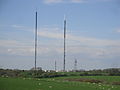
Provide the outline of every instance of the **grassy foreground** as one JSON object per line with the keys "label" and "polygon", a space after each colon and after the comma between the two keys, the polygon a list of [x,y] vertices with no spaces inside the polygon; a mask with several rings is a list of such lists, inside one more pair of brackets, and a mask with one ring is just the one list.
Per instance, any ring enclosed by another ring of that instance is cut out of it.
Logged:
{"label": "grassy foreground", "polygon": [[103,80],[107,82],[113,82],[120,81],[120,76],[77,76],[75,77],[69,77],[53,78],[45,78],[41,79],[29,78],[4,78],[0,77],[0,90],[120,90],[120,85],[113,85],[111,84],[97,83],[98,84],[94,83],[85,82],[71,81],[66,81],[66,79],[81,79],[79,78],[85,79],[83,78],[88,79],[90,79]]}

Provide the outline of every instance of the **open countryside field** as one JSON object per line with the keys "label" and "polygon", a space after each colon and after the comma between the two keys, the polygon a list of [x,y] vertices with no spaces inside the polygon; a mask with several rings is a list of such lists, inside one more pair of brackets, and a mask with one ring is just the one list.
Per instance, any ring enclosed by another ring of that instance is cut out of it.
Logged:
{"label": "open countryside field", "polygon": [[[113,85],[113,82],[120,82],[120,76],[76,76],[74,77],[70,76],[72,77],[67,77],[51,78],[5,78],[1,77],[0,80],[0,90],[120,90],[120,85]],[[103,83],[91,83],[87,81],[83,82],[79,81],[80,79],[91,80],[89,79],[94,80],[100,80],[105,82]]]}

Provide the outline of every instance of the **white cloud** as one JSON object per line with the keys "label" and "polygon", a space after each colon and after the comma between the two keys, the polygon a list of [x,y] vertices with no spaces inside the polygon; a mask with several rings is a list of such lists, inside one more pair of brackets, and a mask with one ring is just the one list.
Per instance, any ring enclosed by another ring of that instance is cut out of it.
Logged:
{"label": "white cloud", "polygon": [[24,26],[16,25],[11,25],[11,27],[16,28],[24,28]]}
{"label": "white cloud", "polygon": [[[34,54],[34,42],[29,43],[29,44],[25,42],[21,42],[13,40],[0,40],[1,44],[0,42],[0,53],[5,54],[16,55],[29,56],[33,56]],[[63,51],[61,47],[58,48],[53,46],[45,45],[46,46],[42,45],[39,45],[37,49],[38,49],[38,55],[43,55],[48,54],[49,55],[51,53],[55,53],[55,52],[59,53],[63,53],[61,52]]]}
{"label": "white cloud", "polygon": [[[1,49],[0,53],[9,54],[10,54],[14,55],[12,54],[17,55],[30,55],[33,51],[33,47],[35,46],[31,46],[32,44],[25,42],[18,41],[14,40],[0,40],[1,44],[0,42],[0,49]],[[33,43],[32,41],[31,43]],[[4,49],[3,50],[3,48],[4,48]]]}
{"label": "white cloud", "polygon": [[88,1],[86,0],[44,0],[44,3],[48,4],[55,3],[82,3]]}
{"label": "white cloud", "polygon": [[29,55],[33,55],[34,53],[33,54],[34,50],[35,49],[28,47],[24,47],[26,48],[12,48],[8,49],[8,53],[12,55],[20,55],[24,56]]}
{"label": "white cloud", "polygon": [[99,1],[106,1],[104,2],[109,1],[114,1],[112,0],[96,0]]}
{"label": "white cloud", "polygon": [[82,3],[87,2],[87,0],[71,0],[71,3]]}
{"label": "white cloud", "polygon": [[44,37],[52,38],[57,39],[62,39],[63,37],[63,35],[59,33],[55,33],[44,31],[40,32],[39,31],[38,35]]}
{"label": "white cloud", "polygon": [[119,33],[120,33],[120,29],[115,30]]}
{"label": "white cloud", "polygon": [[[96,58],[103,57],[103,58],[106,57],[110,57],[115,56],[120,54],[117,53],[120,53],[120,50],[117,48],[120,47],[120,40],[114,40],[100,39],[88,37],[77,36],[69,34],[67,34],[67,52],[72,54],[76,54],[80,53],[85,54],[88,56]],[[48,47],[50,50],[50,52],[55,51],[61,53],[63,53],[63,42],[62,43],[58,43],[58,41],[62,40],[63,41],[63,33],[58,31],[54,32],[48,30],[44,31],[45,30],[38,30],[41,32],[38,32],[39,37],[45,37],[53,39],[56,39],[53,45],[57,43],[61,45],[61,47],[55,48],[57,47],[52,48],[48,46]],[[53,30],[55,29],[51,29],[49,30]]]}
{"label": "white cloud", "polygon": [[[89,57],[96,58],[103,57],[110,57],[114,56],[119,55],[120,51],[118,47],[120,47],[120,41],[118,40],[109,40],[99,39],[95,38],[87,37],[78,36],[70,34],[67,34],[67,41],[66,39],[67,47],[67,53],[72,54],[81,54],[81,53],[88,56]],[[46,45],[44,42],[44,40],[40,39],[40,44],[38,41],[38,55],[45,55],[58,54],[62,54],[63,52],[63,32],[61,32],[62,30],[58,28],[43,28],[38,30],[40,31],[38,32],[39,38],[43,37],[43,39],[47,37],[49,39],[49,43],[48,41]],[[34,54],[34,41],[33,41],[29,43],[20,41],[10,40],[0,40],[0,49],[1,49],[0,53],[3,53],[15,55],[21,55],[26,56],[24,55],[30,56],[28,55],[33,56]],[[52,40],[53,42],[50,41]]]}
{"label": "white cloud", "polygon": [[92,2],[97,2],[95,1],[99,2],[103,2],[114,1],[112,0],[42,0],[45,1],[43,2],[47,4],[56,3],[79,3]]}
{"label": "white cloud", "polygon": [[7,47],[13,47],[14,46],[15,47],[21,44],[22,46],[22,44],[14,40],[0,40],[1,43],[0,44],[1,47],[4,47],[2,46]]}
{"label": "white cloud", "polygon": [[[105,47],[107,48],[101,47],[88,47],[90,46],[86,47],[88,46],[85,47],[80,45],[72,46],[67,45],[67,55],[72,54],[72,55],[76,54],[80,54],[80,55],[82,54],[88,57],[93,58],[103,58],[112,57],[119,56],[120,50],[118,47],[113,47],[109,48]],[[34,46],[23,46],[21,47],[19,43],[17,44],[15,44],[11,42],[11,45],[10,42],[8,43],[13,47],[9,47],[9,45],[5,47],[3,46],[5,45],[0,45],[0,49],[1,49],[0,53],[8,54],[12,55],[16,55],[29,56],[34,56]],[[57,54],[61,55],[63,52],[63,45],[59,46],[59,47],[54,45],[54,43],[52,46],[46,45],[47,46],[42,45],[38,46],[38,56],[43,55],[41,56],[49,55],[53,55]],[[14,47],[17,45],[19,45],[18,47]],[[54,42],[57,43],[57,41]]]}
{"label": "white cloud", "polygon": [[28,31],[33,31],[33,29],[31,29],[25,26],[19,25],[13,24],[15,25],[11,25],[9,26],[15,29],[15,30],[19,30]]}
{"label": "white cloud", "polygon": [[[85,45],[95,47],[97,46],[98,47],[115,46],[120,46],[120,41],[118,40],[114,40],[100,39],[88,37],[76,36],[75,35],[67,34],[67,40],[71,41],[75,41],[79,44],[81,45]],[[59,32],[55,32],[47,31],[40,30],[40,32],[38,32],[38,35],[42,37],[52,38],[55,39],[63,39],[63,33]]]}
{"label": "white cloud", "polygon": [[60,3],[64,1],[62,0],[44,0],[44,3],[48,4],[53,3]]}

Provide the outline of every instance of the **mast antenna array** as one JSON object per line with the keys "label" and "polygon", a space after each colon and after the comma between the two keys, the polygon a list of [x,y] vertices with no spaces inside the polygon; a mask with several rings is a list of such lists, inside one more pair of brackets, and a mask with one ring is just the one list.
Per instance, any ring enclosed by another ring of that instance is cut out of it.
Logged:
{"label": "mast antenna array", "polygon": [[35,69],[36,71],[36,66],[37,54],[37,12],[36,10],[35,21]]}
{"label": "mast antenna array", "polygon": [[75,72],[77,69],[77,59],[75,59],[74,68]]}
{"label": "mast antenna array", "polygon": [[65,71],[65,70],[66,66],[65,68],[66,60],[66,17],[64,15],[64,62],[63,71]]}
{"label": "mast antenna array", "polygon": [[55,59],[55,73],[57,69],[57,64]]}

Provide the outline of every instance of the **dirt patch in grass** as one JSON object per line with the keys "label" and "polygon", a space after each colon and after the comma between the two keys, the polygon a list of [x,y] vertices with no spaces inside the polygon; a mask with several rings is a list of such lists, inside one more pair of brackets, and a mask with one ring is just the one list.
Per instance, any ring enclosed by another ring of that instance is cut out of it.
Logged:
{"label": "dirt patch in grass", "polygon": [[120,82],[112,82],[112,85],[120,85]]}
{"label": "dirt patch in grass", "polygon": [[120,85],[120,82],[110,82],[103,80],[90,79],[84,78],[80,78],[82,79],[64,79],[67,81],[71,81],[82,82],[86,82],[100,84],[98,83],[106,84],[119,85]]}
{"label": "dirt patch in grass", "polygon": [[83,82],[96,83],[103,83],[105,81],[101,80],[89,79],[65,79],[68,81],[72,81]]}

